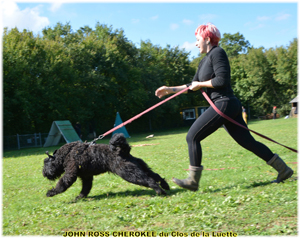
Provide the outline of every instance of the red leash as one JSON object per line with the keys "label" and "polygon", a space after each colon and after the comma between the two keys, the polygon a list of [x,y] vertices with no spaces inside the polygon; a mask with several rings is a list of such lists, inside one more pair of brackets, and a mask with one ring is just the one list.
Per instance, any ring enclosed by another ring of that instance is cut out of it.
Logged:
{"label": "red leash", "polygon": [[[108,131],[92,141],[91,144],[95,143],[96,140],[104,138],[107,135],[124,126],[139,118],[140,117],[150,111],[164,103],[179,95],[183,93],[189,89],[189,87],[186,88],[171,96],[158,103],[153,106],[130,119]],[[269,138],[246,127],[235,121],[231,118],[226,115],[218,109],[203,90],[204,89],[200,89],[201,92],[208,102],[219,115],[231,122],[241,127],[258,135],[261,137],[280,145],[294,152],[298,153],[298,151],[294,149],[279,143]]]}
{"label": "red leash", "polygon": [[277,142],[272,139],[265,136],[246,127],[242,125],[226,115],[217,108],[208,96],[203,90],[204,89],[200,89],[203,95],[216,112],[221,116],[231,122],[247,130],[252,132],[261,137],[273,142],[282,146],[294,152],[298,153],[298,151],[294,149]]}

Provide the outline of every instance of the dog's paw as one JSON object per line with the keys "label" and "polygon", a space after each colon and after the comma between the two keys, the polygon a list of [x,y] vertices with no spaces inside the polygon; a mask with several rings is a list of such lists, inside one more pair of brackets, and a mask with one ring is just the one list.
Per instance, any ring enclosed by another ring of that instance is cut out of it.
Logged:
{"label": "dog's paw", "polygon": [[80,200],[78,199],[86,198],[88,196],[81,194],[79,194],[75,199],[75,201]]}
{"label": "dog's paw", "polygon": [[160,181],[160,185],[163,189],[167,190],[170,190],[170,188],[167,182],[163,179]]}
{"label": "dog's paw", "polygon": [[159,188],[160,189],[154,189],[157,195],[163,195],[161,196],[166,195],[168,194],[163,190],[164,189]]}
{"label": "dog's paw", "polygon": [[46,195],[48,197],[54,197],[52,196],[56,195],[56,194],[52,189],[48,191]]}

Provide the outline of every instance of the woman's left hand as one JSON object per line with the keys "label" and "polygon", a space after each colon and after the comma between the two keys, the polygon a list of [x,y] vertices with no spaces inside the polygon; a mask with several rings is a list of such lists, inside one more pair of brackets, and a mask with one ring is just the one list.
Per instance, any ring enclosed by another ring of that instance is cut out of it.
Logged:
{"label": "woman's left hand", "polygon": [[200,82],[197,82],[196,81],[192,82],[192,85],[190,86],[190,90],[196,91],[202,88],[202,86]]}

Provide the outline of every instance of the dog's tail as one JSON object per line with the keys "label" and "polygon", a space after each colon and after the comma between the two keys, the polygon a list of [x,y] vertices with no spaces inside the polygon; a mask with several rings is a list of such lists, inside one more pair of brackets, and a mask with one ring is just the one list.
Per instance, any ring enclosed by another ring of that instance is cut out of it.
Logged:
{"label": "dog's tail", "polygon": [[119,152],[120,154],[125,155],[123,156],[129,155],[131,148],[127,142],[127,141],[125,137],[122,133],[117,133],[115,134],[114,134],[109,143],[109,146],[110,150]]}

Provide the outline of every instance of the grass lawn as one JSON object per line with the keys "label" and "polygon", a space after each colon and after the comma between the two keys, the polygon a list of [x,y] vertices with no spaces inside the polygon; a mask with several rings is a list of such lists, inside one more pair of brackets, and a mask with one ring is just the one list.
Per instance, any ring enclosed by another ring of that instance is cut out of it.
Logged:
{"label": "grass lawn", "polygon": [[[146,139],[147,134],[132,135],[128,140],[131,145],[153,144],[149,146],[132,147],[132,155],[141,158],[149,164],[152,169],[166,179],[171,188],[167,196],[157,196],[153,190],[128,183],[120,178],[111,174],[104,174],[95,177],[92,190],[87,198],[75,202],[74,198],[78,195],[81,189],[80,179],[64,193],[50,198],[46,198],[46,191],[57,183],[51,182],[42,176],[42,167],[46,149],[52,154],[57,147],[28,149],[5,152],[2,165],[3,201],[2,230],[4,235],[55,235],[62,236],[65,232],[74,231],[97,232],[106,231],[113,236],[113,232],[138,231],[150,231],[158,236],[163,231],[165,235],[181,237],[196,232],[207,232],[212,238],[212,232],[235,232],[239,236],[266,235],[297,235],[297,154],[285,148],[254,135],[256,139],[266,144],[273,152],[278,154],[295,172],[292,178],[281,184],[273,184],[269,182],[277,177],[277,172],[263,161],[234,142],[222,127],[202,142],[204,171],[203,171],[199,189],[196,193],[179,188],[171,181],[172,177],[186,178],[188,174],[187,170],[189,163],[187,145],[185,139],[187,128],[174,130],[154,133],[154,138]],[[292,148],[297,148],[297,119],[279,119],[249,122],[250,128]],[[102,141],[108,144],[109,136]]]}

